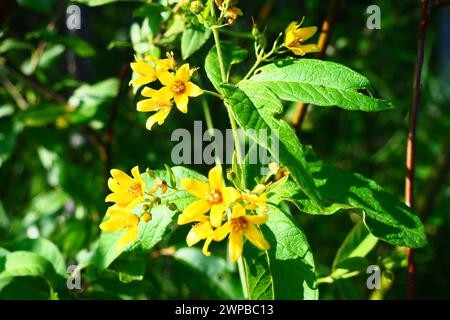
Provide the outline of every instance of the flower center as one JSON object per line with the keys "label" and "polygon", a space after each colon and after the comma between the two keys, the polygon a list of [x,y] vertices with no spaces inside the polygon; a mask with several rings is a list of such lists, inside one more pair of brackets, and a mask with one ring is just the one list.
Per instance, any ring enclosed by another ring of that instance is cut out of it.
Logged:
{"label": "flower center", "polygon": [[303,38],[297,37],[288,45],[291,46],[295,46],[300,44],[304,41]]}
{"label": "flower center", "polygon": [[235,219],[232,219],[231,222],[231,228],[232,232],[237,233],[242,233],[247,230],[248,226],[248,224],[247,220],[243,217],[239,217]]}
{"label": "flower center", "polygon": [[140,184],[133,184],[135,185],[131,185],[128,189],[128,193],[133,196],[135,196],[141,193],[141,188]]}
{"label": "flower center", "polygon": [[216,189],[211,189],[209,193],[207,194],[206,199],[206,200],[212,204],[217,204],[221,203],[223,199],[220,191]]}
{"label": "flower center", "polygon": [[180,94],[184,92],[186,87],[184,82],[179,80],[176,80],[173,85],[173,89],[176,94]]}

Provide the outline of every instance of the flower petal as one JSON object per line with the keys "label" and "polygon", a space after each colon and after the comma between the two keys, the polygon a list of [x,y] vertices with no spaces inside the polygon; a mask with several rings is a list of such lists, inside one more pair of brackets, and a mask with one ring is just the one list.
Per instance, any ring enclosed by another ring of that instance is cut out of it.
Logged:
{"label": "flower petal", "polygon": [[296,37],[301,39],[301,41],[303,41],[307,40],[313,36],[317,31],[317,26],[313,26],[309,27],[301,28],[294,32]]}
{"label": "flower petal", "polygon": [[189,99],[187,94],[182,94],[178,95],[174,95],[174,100],[177,107],[182,113],[187,113],[188,111],[187,104],[188,106],[188,101]]}
{"label": "flower petal", "polygon": [[186,84],[185,93],[190,97],[196,97],[202,94],[203,94],[203,90],[199,87],[193,83],[191,82],[187,82]]}
{"label": "flower petal", "polygon": [[268,215],[264,214],[259,214],[261,215],[245,215],[245,220],[249,222],[251,224],[262,224],[266,223],[268,219]]}
{"label": "flower petal", "polygon": [[209,192],[210,191],[209,186],[205,183],[201,181],[193,179],[182,179],[181,182],[182,187],[189,193],[194,195],[199,198],[204,199]]}
{"label": "flower petal", "polygon": [[212,226],[213,226],[216,228],[220,227],[220,226],[222,223],[223,218],[223,214],[225,210],[225,208],[224,204],[220,203],[222,204],[216,204],[211,207],[210,218]]}
{"label": "flower petal", "polygon": [[120,217],[116,219],[110,219],[100,224],[100,229],[107,232],[115,232],[121,230],[123,230],[126,226],[126,218],[122,217]]}
{"label": "flower petal", "polygon": [[169,108],[165,108],[160,110],[148,118],[146,122],[146,128],[149,130],[151,130],[154,124],[157,123],[160,125],[162,125],[169,114],[171,110],[170,106]]}
{"label": "flower petal", "polygon": [[227,221],[220,227],[213,231],[213,239],[216,241],[221,241],[230,233],[231,229],[231,222],[229,221]]}
{"label": "flower petal", "polygon": [[124,246],[131,242],[132,243],[136,240],[138,233],[138,225],[128,228],[127,230],[121,238],[117,244],[117,250],[121,250]]}
{"label": "flower petal", "polygon": [[161,104],[162,105],[160,100],[153,98],[151,99],[146,99],[142,100],[137,103],[137,111],[142,112],[146,112],[157,111],[161,108]]}
{"label": "flower petal", "polygon": [[231,219],[235,219],[245,215],[245,209],[241,204],[237,203],[233,206],[232,214],[231,215]]}
{"label": "flower petal", "polygon": [[229,250],[230,258],[232,262],[235,262],[241,257],[243,249],[243,238],[242,234],[238,233],[231,232],[229,238]]}
{"label": "flower petal", "polygon": [[176,73],[175,77],[176,79],[185,83],[186,83],[189,81],[190,77],[190,70],[188,62],[180,67]]}
{"label": "flower petal", "polygon": [[202,217],[205,213],[209,211],[211,207],[210,203],[205,200],[201,199],[203,200],[198,200],[193,202],[184,209],[183,213],[178,216],[178,224],[180,225],[189,223],[195,221],[200,221],[203,219]]}
{"label": "flower petal", "polygon": [[127,191],[120,191],[122,192],[117,192],[109,194],[105,199],[105,202],[114,202],[118,204],[119,206],[123,206],[123,207],[127,206],[130,202],[134,200],[134,196],[133,198]]}
{"label": "flower petal", "polygon": [[127,204],[126,203],[126,208],[127,210],[131,210],[138,205],[144,200],[144,197],[142,196],[138,196],[140,197],[134,198]]}
{"label": "flower petal", "polygon": [[211,189],[215,189],[221,191],[224,187],[223,177],[222,173],[222,169],[221,165],[216,165],[215,167],[210,170],[208,175],[209,183]]}
{"label": "flower petal", "polygon": [[132,175],[132,176],[135,180],[137,182],[139,181],[140,175],[139,168],[140,167],[136,166],[134,167],[133,167],[131,171]]}
{"label": "flower petal", "polygon": [[156,76],[151,75],[149,76],[139,76],[130,80],[129,85],[144,85],[153,82],[157,79]]}
{"label": "flower petal", "polygon": [[157,96],[158,90],[156,90],[146,86],[146,88],[145,86],[141,92],[141,95],[145,97],[151,98],[155,96],[156,94]]}
{"label": "flower petal", "polygon": [[159,81],[165,86],[171,87],[172,86],[175,79],[175,76],[171,73],[161,68],[162,69],[158,69],[157,74]]}
{"label": "flower petal", "polygon": [[152,76],[156,78],[156,70],[150,65],[149,64],[139,60],[139,61],[131,63],[130,65],[132,70],[137,73],[144,76]]}
{"label": "flower petal", "polygon": [[112,169],[110,172],[115,181],[122,186],[127,186],[127,187],[133,184],[133,179],[128,175],[124,172],[120,170],[116,169]]}
{"label": "flower petal", "polygon": [[202,251],[205,256],[210,256],[211,254],[208,249],[210,244],[212,240],[212,237],[207,237],[202,248]]}
{"label": "flower petal", "polygon": [[121,207],[117,205],[113,205],[107,209],[106,215],[114,219],[116,219],[120,217],[126,216],[128,213],[127,209],[123,207]]}
{"label": "flower petal", "polygon": [[188,234],[186,238],[186,243],[187,243],[189,247],[197,243],[201,240],[206,239],[210,233],[211,233],[212,229],[211,225],[207,219],[206,221],[202,222],[197,225],[192,227]]}
{"label": "flower petal", "polygon": [[260,230],[254,225],[250,224],[247,229],[245,233],[246,238],[254,245],[258,248],[262,250],[267,250],[270,248],[270,244],[267,241],[263,236]]}
{"label": "flower petal", "polygon": [[109,178],[108,181],[108,187],[112,192],[116,192],[120,191],[120,188],[118,184],[113,178]]}
{"label": "flower petal", "polygon": [[241,194],[239,191],[232,187],[225,187],[222,191],[223,201],[228,204],[237,201],[240,197],[241,199]]}

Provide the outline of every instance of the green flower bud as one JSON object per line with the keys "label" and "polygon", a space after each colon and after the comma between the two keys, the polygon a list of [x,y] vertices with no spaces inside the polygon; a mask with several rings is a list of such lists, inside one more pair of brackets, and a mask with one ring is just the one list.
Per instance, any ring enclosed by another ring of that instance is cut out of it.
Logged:
{"label": "green flower bud", "polygon": [[190,5],[190,10],[193,14],[197,14],[201,13],[201,12],[204,8],[204,6],[202,2],[198,0],[194,0],[196,1],[192,1]]}

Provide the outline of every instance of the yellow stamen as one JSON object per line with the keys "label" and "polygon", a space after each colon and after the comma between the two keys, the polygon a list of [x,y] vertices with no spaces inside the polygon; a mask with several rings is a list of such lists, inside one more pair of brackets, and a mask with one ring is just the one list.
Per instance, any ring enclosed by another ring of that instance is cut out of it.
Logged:
{"label": "yellow stamen", "polygon": [[218,190],[213,188],[210,191],[206,196],[206,200],[212,204],[218,204],[222,202],[223,200],[222,193]]}
{"label": "yellow stamen", "polygon": [[243,217],[239,217],[235,219],[232,219],[231,222],[231,229],[233,233],[241,233],[241,234],[246,231],[248,227],[248,223],[246,219]]}
{"label": "yellow stamen", "polygon": [[140,184],[135,184],[133,185],[128,188],[128,192],[130,195],[134,195],[142,193],[141,192],[141,188]]}
{"label": "yellow stamen", "polygon": [[181,94],[185,91],[186,87],[184,82],[182,81],[176,80],[173,85],[173,89],[176,94]]}

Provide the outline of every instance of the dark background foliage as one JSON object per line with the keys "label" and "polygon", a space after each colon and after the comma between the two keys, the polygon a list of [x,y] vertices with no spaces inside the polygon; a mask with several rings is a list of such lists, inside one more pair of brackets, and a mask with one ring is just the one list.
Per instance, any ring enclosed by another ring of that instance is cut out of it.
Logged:
{"label": "dark background foliage", "polygon": [[[19,1],[7,0],[0,3],[0,221],[0,247],[17,238],[42,236],[54,242],[69,263],[74,262],[94,244],[100,233],[98,226],[107,207],[103,200],[106,193],[106,180],[112,167],[128,171],[137,163],[141,168],[161,169],[164,163],[171,164],[171,132],[177,128],[193,129],[193,120],[204,120],[200,99],[190,104],[188,116],[173,111],[163,126],[157,126],[150,132],[145,129],[146,115],[135,111],[136,98],[128,84],[133,51],[130,41],[130,27],[133,22],[142,22],[142,18],[133,16],[133,11],[143,4],[138,2],[121,2],[95,7],[80,5],[82,16],[81,30],[69,31],[65,25],[65,9],[69,3],[64,1]],[[419,1],[402,0],[396,1],[379,0],[375,1],[341,1],[333,28],[326,59],[344,64],[370,78],[378,96],[393,102],[395,109],[378,113],[349,112],[334,108],[310,108],[299,135],[301,141],[311,146],[327,162],[364,174],[400,198],[403,197],[408,112],[411,107],[419,12]],[[450,8],[444,8],[433,17],[427,33],[420,116],[417,135],[416,211],[426,226],[429,245],[417,251],[417,279],[416,290],[418,298],[449,298],[450,242],[450,67]],[[117,272],[86,271],[84,291],[60,294],[60,298],[211,298],[236,297],[237,275],[226,269],[219,285],[208,280],[207,271],[197,269],[185,261],[173,258],[166,247],[183,247],[185,230],[174,229],[147,259],[144,280],[125,283],[118,280]],[[259,0],[241,1],[239,5],[245,14],[230,30],[250,32],[252,15],[261,28],[267,27],[267,36],[271,40],[291,22],[306,15],[305,24],[321,26],[329,1]],[[366,274],[320,286],[320,298],[325,299],[365,299],[376,296],[388,299],[406,298],[406,272],[402,250],[380,242],[369,257],[371,262],[394,261],[395,268],[384,273],[392,279],[374,294],[365,288]],[[353,215],[340,214],[329,217],[297,214],[298,219],[309,239],[320,277],[327,275],[337,249],[355,222]],[[216,100],[208,98],[215,128],[226,129],[229,125],[225,110]],[[366,29],[366,7],[376,3],[381,9],[381,30]],[[0,294],[2,298],[25,297],[21,286],[31,286],[36,279],[25,280]],[[208,43],[188,61],[203,70],[203,60],[212,43]],[[84,110],[67,114],[61,100],[81,101]],[[239,39],[239,44],[250,50],[253,46],[251,40]],[[169,46],[179,59],[179,40]],[[249,60],[235,69],[243,72],[252,64]],[[287,107],[286,119],[291,119],[295,104]],[[195,169],[206,173],[209,166],[199,165]],[[212,86],[203,76],[201,87]],[[235,36],[225,33],[222,38],[236,40]],[[82,86],[86,88],[77,95],[73,91]],[[221,261],[209,260],[222,266]]]}

